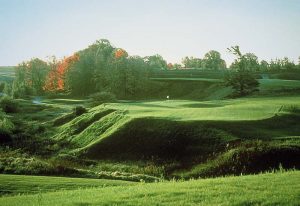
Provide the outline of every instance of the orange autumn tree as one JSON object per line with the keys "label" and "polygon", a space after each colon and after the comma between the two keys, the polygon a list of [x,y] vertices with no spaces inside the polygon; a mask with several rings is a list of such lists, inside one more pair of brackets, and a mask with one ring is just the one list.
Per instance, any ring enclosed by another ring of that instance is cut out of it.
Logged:
{"label": "orange autumn tree", "polygon": [[63,91],[65,88],[65,76],[68,70],[70,69],[71,65],[79,60],[79,55],[75,53],[75,54],[69,57],[65,58],[56,64],[54,65],[53,69],[49,72],[44,86],[44,90],[53,92],[56,91]]}
{"label": "orange autumn tree", "polygon": [[115,53],[114,54],[115,58],[118,59],[122,57],[128,57],[128,53],[123,49],[116,49]]}

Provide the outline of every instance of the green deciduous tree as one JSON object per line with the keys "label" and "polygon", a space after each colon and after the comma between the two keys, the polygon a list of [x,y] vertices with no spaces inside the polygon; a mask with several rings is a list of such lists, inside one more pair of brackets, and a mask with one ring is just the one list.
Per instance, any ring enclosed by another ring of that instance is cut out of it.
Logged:
{"label": "green deciduous tree", "polygon": [[43,88],[46,78],[47,75],[50,69],[49,65],[45,62],[37,58],[31,60],[30,61],[24,62],[18,65],[15,70],[15,74],[16,76],[14,82],[14,92],[19,91],[21,95],[24,94],[34,94],[41,95],[43,92]]}
{"label": "green deciduous tree", "polygon": [[221,54],[218,51],[212,50],[205,54],[205,55],[203,59],[203,64],[205,69],[217,70],[222,69],[226,69],[226,65],[225,61],[221,58]]}
{"label": "green deciduous tree", "polygon": [[167,64],[166,60],[163,59],[163,57],[157,54],[156,55],[148,56],[144,58],[145,63],[149,66],[150,69],[167,69]]}
{"label": "green deciduous tree", "polygon": [[202,68],[203,66],[203,60],[199,58],[189,57],[185,57],[184,59],[183,57],[182,64],[183,64],[185,68]]}
{"label": "green deciduous tree", "polygon": [[259,82],[256,80],[254,76],[248,68],[248,58],[240,52],[239,46],[235,46],[228,49],[228,50],[235,55],[236,55],[237,58],[235,62],[236,66],[236,71],[233,72],[225,77],[225,82],[226,86],[231,86],[234,90],[237,96],[243,96],[249,94],[254,91],[257,91],[259,86]]}
{"label": "green deciduous tree", "polygon": [[261,71],[268,71],[269,69],[269,63],[267,61],[263,60],[260,62],[259,69]]}

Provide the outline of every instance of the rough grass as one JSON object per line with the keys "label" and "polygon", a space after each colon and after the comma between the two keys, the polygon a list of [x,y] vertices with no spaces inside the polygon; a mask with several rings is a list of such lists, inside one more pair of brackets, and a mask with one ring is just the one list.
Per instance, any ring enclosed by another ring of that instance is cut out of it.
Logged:
{"label": "rough grass", "polygon": [[196,177],[194,178],[205,177],[220,176],[224,175],[252,174],[270,170],[282,167],[283,168],[295,168],[300,169],[300,163],[296,157],[300,155],[299,137],[294,137],[292,138],[283,138],[285,139],[270,142],[256,141],[249,141],[241,143],[237,146],[233,147],[229,146],[227,150],[209,159],[205,162],[195,166],[187,171],[178,171],[172,174],[178,177],[187,178]]}
{"label": "rough grass", "polygon": [[73,142],[78,145],[82,147],[87,147],[94,144],[111,135],[126,123],[128,119],[122,112],[115,112],[106,116],[99,120],[94,122],[91,126],[87,128],[81,133],[72,139],[71,142]]}
{"label": "rough grass", "polygon": [[300,176],[300,171],[292,171],[288,172],[282,172],[257,175],[198,180],[193,180],[181,182],[174,182],[142,183],[131,186],[122,186],[87,189],[81,189],[77,190],[40,193],[33,195],[25,195],[9,197],[4,197],[0,198],[0,204],[9,206],[12,205],[107,205],[242,205],[299,205],[300,188],[298,183]]}
{"label": "rough grass", "polygon": [[92,124],[108,114],[114,111],[113,109],[107,109],[98,107],[97,109],[93,109],[87,113],[85,113],[61,126],[58,133],[55,137],[55,139],[63,140],[67,140],[71,141],[73,136],[80,133]]}

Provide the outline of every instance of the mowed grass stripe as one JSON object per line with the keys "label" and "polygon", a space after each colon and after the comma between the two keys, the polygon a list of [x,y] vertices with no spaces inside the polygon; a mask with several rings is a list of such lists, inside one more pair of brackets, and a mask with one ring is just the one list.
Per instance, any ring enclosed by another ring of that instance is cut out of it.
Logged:
{"label": "mowed grass stripe", "polygon": [[67,191],[63,191],[30,195],[7,197],[0,198],[0,205],[14,206],[17,205],[82,205],[171,205],[299,205],[300,187],[299,181],[300,175],[300,171],[282,172],[280,173],[255,175],[249,176],[231,177],[180,182],[140,183],[133,186],[126,186],[86,189]]}

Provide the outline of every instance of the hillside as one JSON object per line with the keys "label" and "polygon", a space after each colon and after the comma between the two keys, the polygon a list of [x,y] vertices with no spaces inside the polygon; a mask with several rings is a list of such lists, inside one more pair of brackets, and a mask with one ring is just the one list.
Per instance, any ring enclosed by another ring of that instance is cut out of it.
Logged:
{"label": "hillside", "polygon": [[[176,163],[176,167],[172,166],[165,175],[170,176],[183,176],[187,178],[191,176],[210,176],[226,174],[235,174],[240,172],[255,173],[277,167],[281,164],[288,168],[300,168],[299,162],[294,158],[300,154],[299,139],[300,130],[297,123],[300,119],[299,108],[300,96],[279,96],[267,97],[257,96],[239,99],[206,101],[176,100],[107,103],[90,109],[87,113],[83,114],[56,127],[56,134],[52,137],[57,141],[64,142],[65,147],[60,153],[97,160],[142,160],[146,161],[150,159],[159,161]],[[238,162],[233,160],[239,155],[246,155],[248,159],[241,159]],[[259,159],[265,159],[264,166],[259,165]],[[221,171],[220,167],[230,168]],[[265,151],[260,153],[255,150]],[[189,172],[192,167],[196,168]],[[201,167],[206,169],[196,169]]]}
{"label": "hillside", "polygon": [[[17,151],[10,153],[5,150],[0,151],[1,171],[5,173],[79,176],[101,177],[116,179],[137,181],[142,178],[148,181],[153,181],[157,178],[175,178],[206,177],[244,173],[257,173],[279,167],[280,163],[286,168],[300,168],[300,164],[295,157],[300,154],[299,142],[300,98],[298,91],[300,87],[299,81],[281,80],[260,80],[260,91],[251,96],[234,99],[224,98],[224,94],[231,91],[223,87],[218,80],[198,78],[162,78],[153,80],[165,84],[173,84],[173,95],[178,94],[178,99],[171,95],[169,101],[164,97],[157,100],[120,100],[114,103],[105,103],[92,108],[88,99],[52,99],[44,97],[35,97],[31,100],[16,100],[20,106],[19,111],[6,117],[12,121],[16,128],[7,138],[7,144]],[[199,99],[185,99],[187,91],[191,84],[195,86],[191,93],[200,92]],[[75,115],[73,108],[81,105],[87,108],[86,112]],[[21,160],[19,166],[14,163]],[[259,164],[264,158],[264,165]],[[115,171],[121,172],[116,176]]]}

